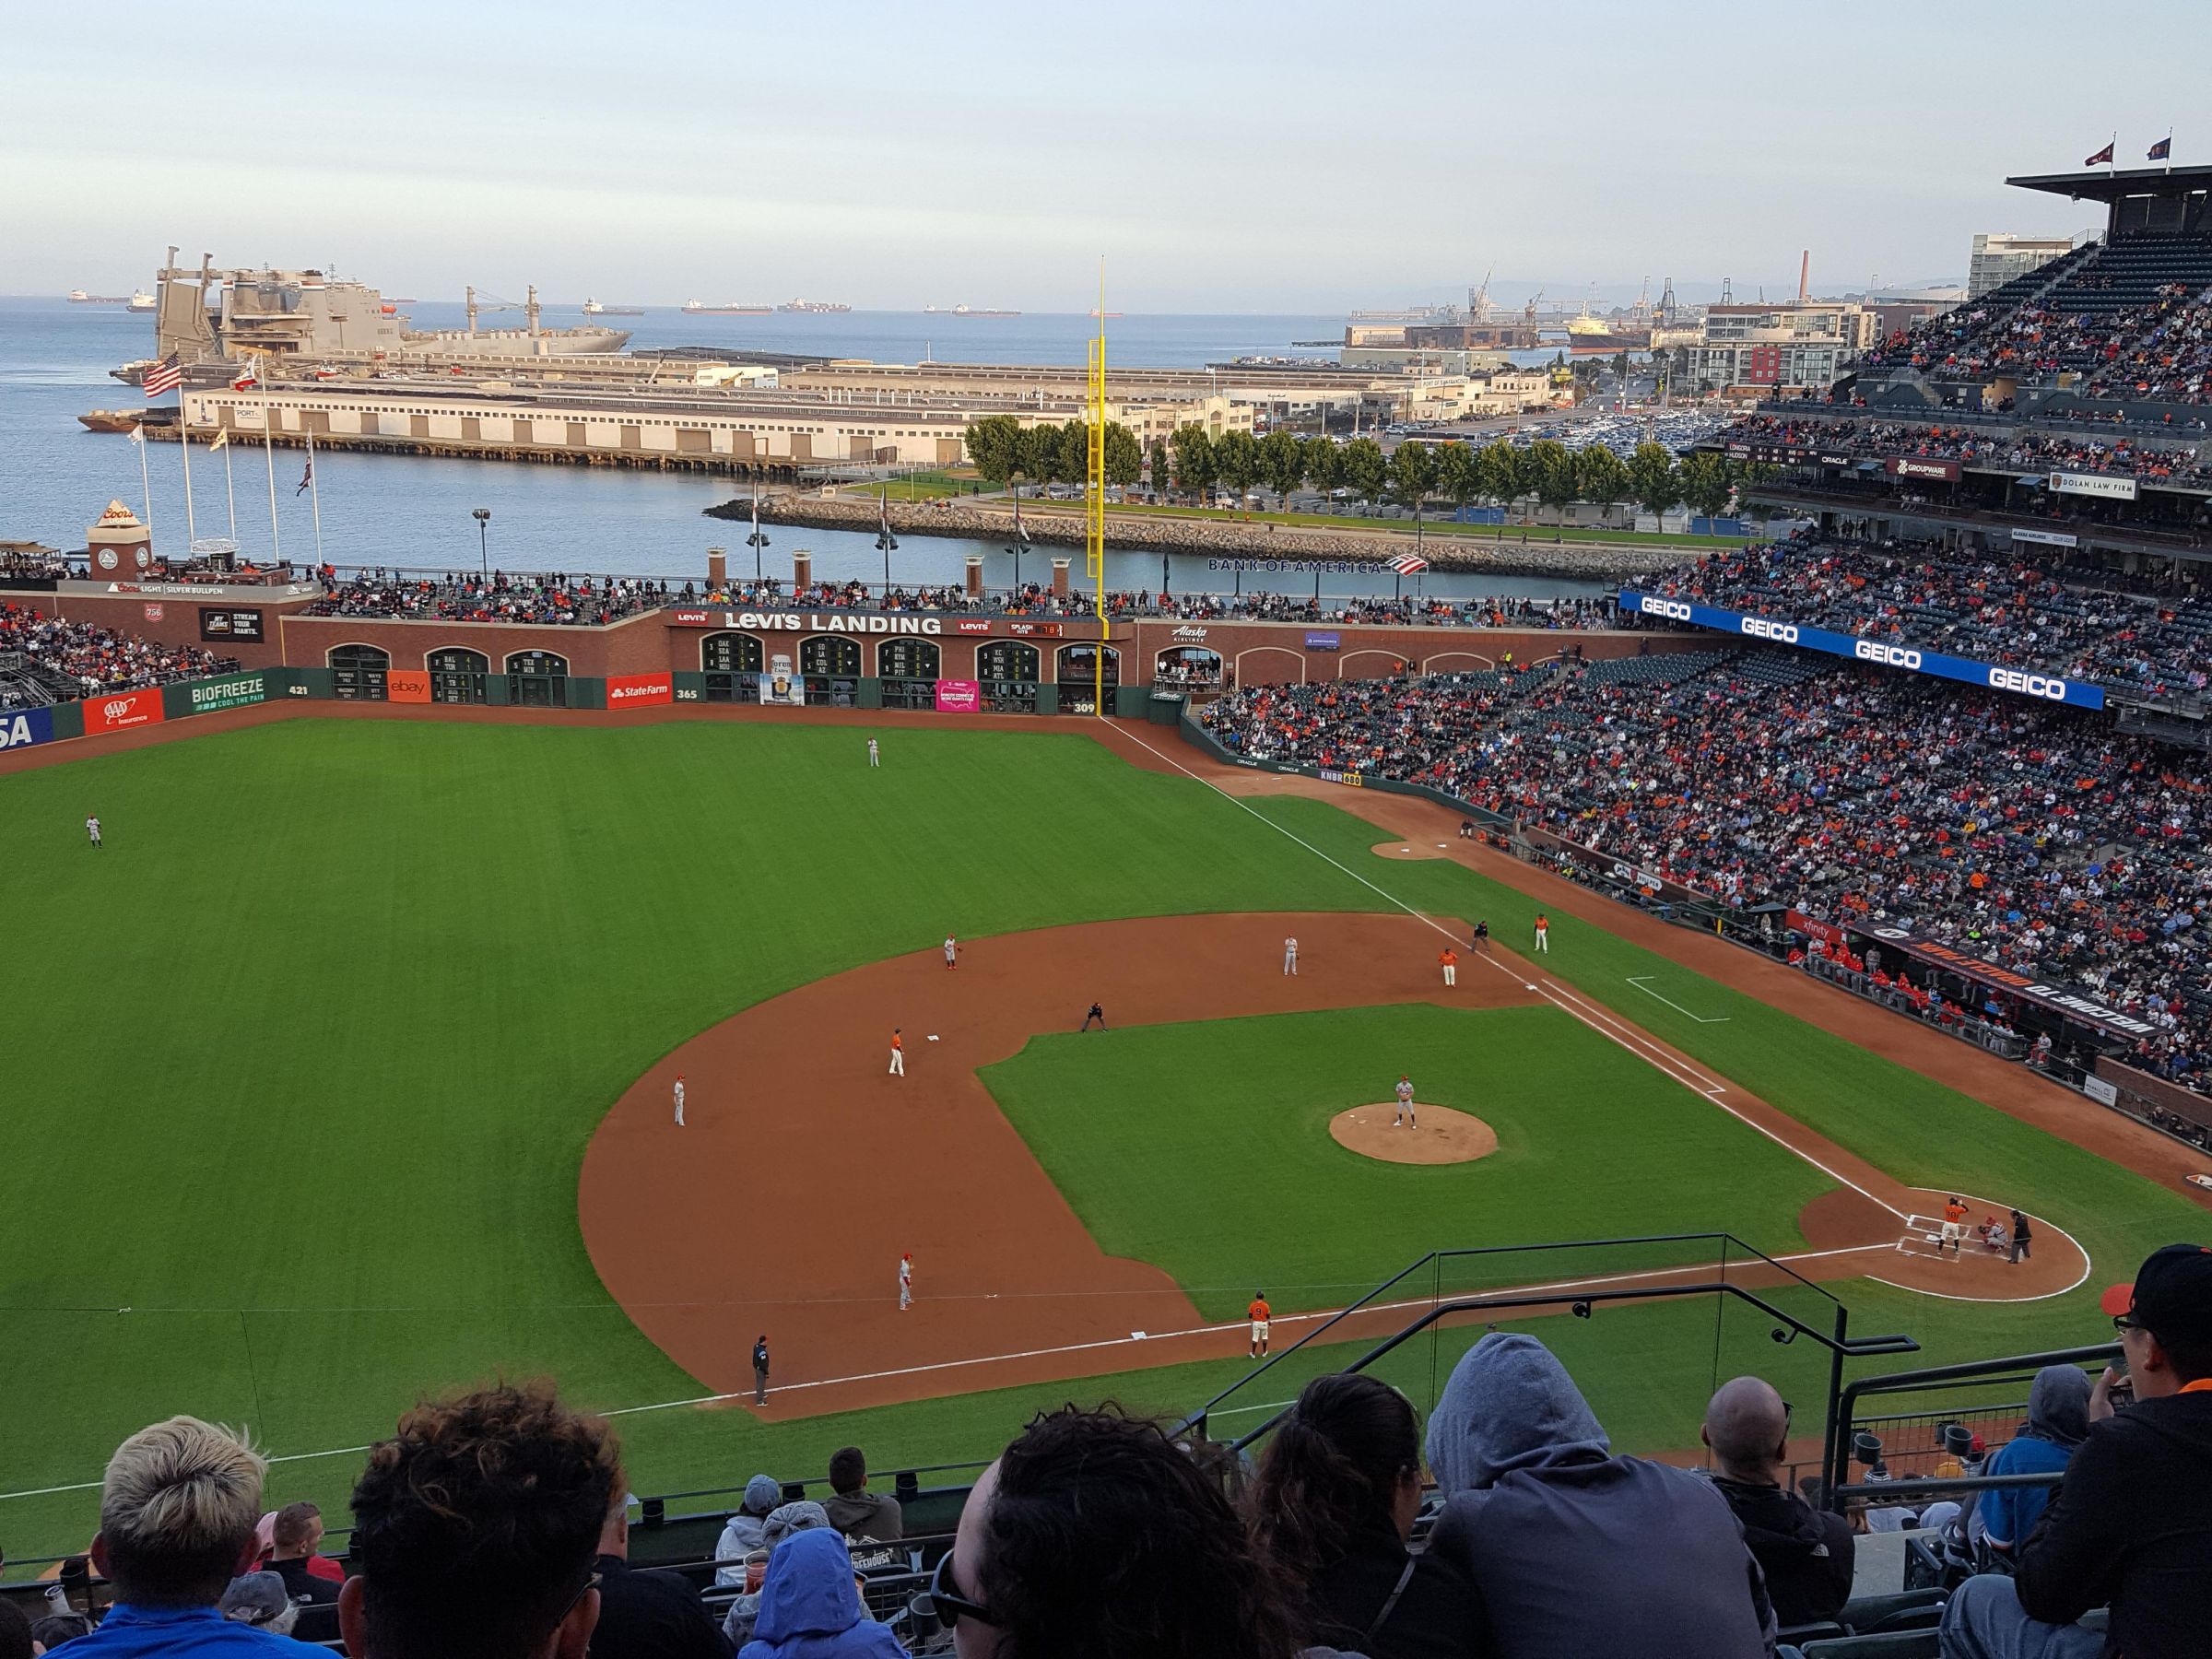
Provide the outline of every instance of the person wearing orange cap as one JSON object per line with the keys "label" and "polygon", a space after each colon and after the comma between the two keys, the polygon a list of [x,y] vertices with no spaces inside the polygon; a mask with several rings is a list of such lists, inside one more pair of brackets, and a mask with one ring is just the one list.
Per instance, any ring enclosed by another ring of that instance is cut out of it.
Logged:
{"label": "person wearing orange cap", "polygon": [[[2212,1582],[2212,1249],[2176,1243],[2157,1251],[2143,1263],[2132,1283],[2113,1286],[2100,1299],[2119,1333],[2124,1369],[2108,1368],[2089,1393],[2088,1433],[2066,1465],[2064,1480],[2033,1533],[2014,1548],[2015,1573],[1976,1576],[1960,1586],[1947,1607],[1939,1635],[1942,1659],[2181,1659],[2207,1653],[2205,1586]],[[2100,1606],[2110,1608],[2108,1631],[2086,1630],[2077,1620]],[[2116,1411],[2114,1395],[2127,1391],[2135,1403]]]}

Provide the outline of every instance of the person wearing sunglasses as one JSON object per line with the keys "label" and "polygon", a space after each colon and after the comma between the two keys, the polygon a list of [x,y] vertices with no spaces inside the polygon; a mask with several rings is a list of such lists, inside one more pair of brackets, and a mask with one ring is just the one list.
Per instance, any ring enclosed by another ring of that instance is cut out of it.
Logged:
{"label": "person wearing sunglasses", "polygon": [[[2120,1373],[2109,1369],[2090,1394],[2088,1431],[2067,1463],[2064,1480],[2032,1533],[2017,1548],[2014,1576],[1977,1576],[1960,1586],[1946,1610],[1941,1634],[1943,1659],[2096,1659],[2108,1653],[2132,1659],[2194,1659],[2208,1652],[2206,1586],[2212,1583],[2212,1249],[2175,1243],[2146,1259],[2132,1283],[2112,1287],[2101,1300],[2119,1334],[2135,1402],[2123,1411],[2113,1408]],[[2096,1606],[2109,1606],[2109,1632],[2086,1630],[2077,1621]]]}
{"label": "person wearing sunglasses", "polygon": [[930,1594],[936,1615],[952,1630],[958,1659],[1292,1659],[1301,1648],[1288,1611],[1292,1600],[1272,1566],[1252,1543],[1220,1484],[1155,1423],[1127,1417],[1111,1406],[1088,1412],[1072,1406],[1036,1418],[979,1479],[963,1510],[953,1547],[937,1564]]}

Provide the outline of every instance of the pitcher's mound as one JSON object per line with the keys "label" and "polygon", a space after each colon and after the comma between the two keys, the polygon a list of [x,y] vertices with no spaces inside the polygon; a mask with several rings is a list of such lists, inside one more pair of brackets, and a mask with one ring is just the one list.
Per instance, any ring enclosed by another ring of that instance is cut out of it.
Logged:
{"label": "pitcher's mound", "polygon": [[1394,1126],[1394,1103],[1359,1105],[1335,1116],[1328,1126],[1333,1138],[1350,1150],[1377,1159],[1406,1164],[1446,1164],[1471,1161],[1493,1153],[1499,1147],[1496,1133],[1487,1123],[1467,1113],[1416,1101],[1417,1127]]}

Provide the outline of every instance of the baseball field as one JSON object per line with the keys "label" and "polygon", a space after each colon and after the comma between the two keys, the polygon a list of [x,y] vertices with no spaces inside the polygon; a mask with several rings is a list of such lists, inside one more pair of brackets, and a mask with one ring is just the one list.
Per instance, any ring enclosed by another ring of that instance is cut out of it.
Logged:
{"label": "baseball field", "polygon": [[[1247,1371],[1244,1304],[1264,1289],[1283,1344],[1429,1250],[1725,1230],[1812,1280],[1776,1293],[1809,1319],[1832,1293],[1859,1332],[1908,1331],[1934,1361],[2098,1339],[2096,1292],[2158,1244],[2202,1232],[2175,1149],[2019,1070],[1712,940],[1680,933],[1453,838],[1439,807],[1212,768],[1159,729],[1037,722],[614,717],[535,724],[486,719],[274,718],[0,775],[0,904],[9,1057],[0,1082],[0,1542],[14,1558],[80,1546],[107,1452],[135,1427],[176,1410],[246,1425],[276,1457],[272,1499],[314,1498],[339,1517],[359,1454],[414,1397],[495,1375],[551,1374],[576,1403],[618,1413],[638,1492],[811,1475],[848,1440],[886,1466],[988,1457],[1039,1405],[1106,1394],[1161,1411],[1194,1406]],[[1770,1341],[1770,1322],[1694,1300],[1532,1317],[1629,1448],[1686,1445],[1712,1376],[1755,1368],[1817,1398],[1824,1357]],[[1419,1100],[1487,1124],[1495,1150],[1465,1162],[1394,1162],[1335,1134],[1340,1118],[1388,1102],[1402,1073]],[[1953,1189],[2039,1218],[2033,1262],[1932,1258],[1913,1237]],[[1564,1283],[1586,1259],[1544,1251],[1438,1268],[1424,1291]],[[1605,1258],[1621,1275],[1704,1266],[1714,1246],[1692,1239]],[[1405,1349],[1388,1371],[1420,1394],[1470,1331]],[[1300,1354],[1251,1404],[1267,1404],[1363,1342]],[[748,1351],[764,1332],[776,1357],[768,1406],[754,1408]],[[917,1304],[898,1309],[895,1267],[913,1253]],[[1550,952],[1527,956],[1537,910],[1550,915]]]}

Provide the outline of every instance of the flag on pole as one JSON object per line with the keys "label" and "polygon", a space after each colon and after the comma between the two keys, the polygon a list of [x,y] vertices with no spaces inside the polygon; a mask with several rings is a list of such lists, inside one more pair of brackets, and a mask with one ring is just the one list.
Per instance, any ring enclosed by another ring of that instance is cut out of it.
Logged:
{"label": "flag on pole", "polygon": [[182,365],[178,354],[173,353],[148,368],[143,378],[142,388],[145,397],[149,401],[179,390],[182,382]]}
{"label": "flag on pole", "polygon": [[307,492],[313,484],[313,457],[311,450],[307,459],[302,477],[295,491],[295,497],[301,493]]}
{"label": "flag on pole", "polygon": [[141,426],[134,425],[129,431],[129,441],[135,444],[144,444],[145,439]]}
{"label": "flag on pole", "polygon": [[1429,568],[1429,561],[1419,556],[1409,553],[1401,553],[1393,556],[1386,562],[1386,566],[1401,576],[1415,574]]}
{"label": "flag on pole", "polygon": [[208,445],[210,453],[225,449],[229,444],[229,429],[218,429],[217,435]]}
{"label": "flag on pole", "polygon": [[2151,145],[2146,159],[2155,161],[2168,159],[2171,152],[2171,134]]}
{"label": "flag on pole", "polygon": [[231,390],[243,390],[253,388],[258,382],[258,360],[248,360],[234,375],[230,382]]}
{"label": "flag on pole", "polygon": [[2112,164],[2114,159],[2116,138],[2097,152],[2087,158],[2083,165],[2087,167]]}

